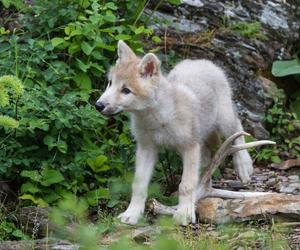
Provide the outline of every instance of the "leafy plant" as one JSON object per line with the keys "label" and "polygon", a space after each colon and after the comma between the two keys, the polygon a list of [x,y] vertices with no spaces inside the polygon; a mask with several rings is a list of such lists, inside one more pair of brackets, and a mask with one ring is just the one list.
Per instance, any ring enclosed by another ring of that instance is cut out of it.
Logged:
{"label": "leafy plant", "polygon": [[262,40],[266,40],[267,38],[264,34],[262,30],[262,27],[260,22],[252,22],[254,23],[246,22],[238,22],[233,24],[229,26],[229,28],[234,31],[239,33],[243,36],[247,37],[248,38],[256,38]]}
{"label": "leafy plant", "polygon": [[[15,101],[16,103],[18,99],[23,93],[23,85],[20,80],[16,77],[11,75],[7,75],[0,77],[0,107],[4,107],[9,105],[11,99]],[[2,126],[6,128],[17,128],[19,124],[16,120],[6,115],[0,115],[0,126]]]}
{"label": "leafy plant", "polygon": [[24,2],[21,0],[0,0],[0,2],[5,8],[9,8],[9,7],[13,6],[17,9],[20,9],[24,7]]}
{"label": "leafy plant", "polygon": [[273,97],[273,106],[268,109],[267,113],[265,118],[267,127],[270,132],[270,138],[277,143],[274,147],[270,148],[265,148],[259,153],[257,157],[258,161],[269,161],[276,163],[280,163],[283,159],[288,158],[300,158],[300,138],[298,134],[300,123],[295,114],[291,112],[287,109],[286,100],[286,96],[282,89],[276,89],[275,95]]}

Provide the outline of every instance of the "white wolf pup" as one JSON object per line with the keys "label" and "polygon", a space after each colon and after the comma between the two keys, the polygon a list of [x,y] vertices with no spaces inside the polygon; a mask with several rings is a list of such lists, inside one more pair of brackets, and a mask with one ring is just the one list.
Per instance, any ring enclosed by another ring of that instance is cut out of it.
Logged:
{"label": "white wolf pup", "polygon": [[[96,103],[96,109],[104,115],[111,116],[126,110],[131,113],[132,131],[137,141],[136,166],[134,180],[132,186],[132,196],[129,207],[119,217],[123,223],[136,224],[144,211],[147,194],[147,189],[157,157],[159,146],[164,145],[174,149],[183,157],[183,172],[181,182],[179,186],[179,202],[177,211],[173,218],[180,224],[185,225],[196,220],[195,213],[196,191],[199,180],[200,167],[206,164],[210,156],[210,148],[217,140],[211,140],[217,136],[227,137],[243,129],[241,123],[234,110],[229,83],[223,71],[211,62],[207,60],[185,60],[181,62],[166,76],[161,73],[159,60],[153,53],[148,53],[142,58],[137,57],[134,53],[122,40],[118,42],[118,59],[115,66],[110,69],[108,76],[109,83],[105,91]],[[251,159],[247,151],[243,150],[236,153],[233,157],[233,163],[240,179],[244,182],[249,181],[253,168]],[[240,138],[234,143],[239,144],[244,143],[244,138]]]}

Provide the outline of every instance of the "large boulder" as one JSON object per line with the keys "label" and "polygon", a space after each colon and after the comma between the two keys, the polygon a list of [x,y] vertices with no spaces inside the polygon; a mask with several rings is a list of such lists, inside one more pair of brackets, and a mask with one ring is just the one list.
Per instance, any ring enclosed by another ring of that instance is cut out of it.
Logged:
{"label": "large boulder", "polygon": [[[268,133],[265,129],[263,119],[266,110],[265,97],[260,76],[271,77],[270,70],[273,61],[277,59],[291,59],[292,48],[299,41],[300,19],[299,8],[296,3],[290,3],[286,1],[259,1],[245,0],[241,1],[193,0],[183,0],[181,5],[160,4],[154,3],[150,5],[147,14],[151,15],[152,25],[157,33],[162,39],[163,53],[173,50],[182,58],[204,58],[212,60],[225,70],[232,86],[234,98],[238,112],[243,121],[245,130],[251,133],[259,139],[268,137]],[[170,62],[164,62],[164,65],[170,65]],[[162,59],[167,58],[162,55]]]}

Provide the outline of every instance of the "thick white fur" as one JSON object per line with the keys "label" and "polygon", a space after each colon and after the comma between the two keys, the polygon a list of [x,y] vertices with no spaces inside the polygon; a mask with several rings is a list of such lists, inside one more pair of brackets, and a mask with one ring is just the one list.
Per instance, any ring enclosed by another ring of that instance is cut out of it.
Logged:
{"label": "thick white fur", "polygon": [[[174,148],[180,153],[183,159],[183,171],[182,178],[179,188],[179,200],[178,209],[174,217],[177,222],[184,225],[195,221],[196,190],[199,180],[200,165],[204,165],[210,158],[209,148],[213,146],[211,138],[218,136],[228,137],[236,132],[243,130],[242,126],[234,110],[229,83],[223,71],[209,60],[185,60],[179,63],[165,78],[158,70],[156,75],[147,77],[150,79],[140,78],[139,83],[149,89],[147,96],[140,99],[133,95],[128,95],[127,100],[121,100],[117,104],[114,96],[118,90],[117,86],[125,79],[117,79],[111,76],[113,86],[102,95],[99,100],[109,105],[112,99],[114,108],[131,112],[132,131],[137,141],[136,166],[134,181],[132,187],[132,196],[130,204],[126,211],[119,216],[122,222],[135,225],[143,214],[147,195],[147,189],[157,157],[158,146],[163,145]],[[248,182],[253,171],[252,162],[247,150],[236,152],[233,158],[234,166],[238,175],[242,181]],[[129,52],[129,48],[125,43],[119,42],[119,56],[122,60],[117,63],[122,63],[126,54],[132,56]],[[159,61],[153,54],[147,55],[147,64],[152,56],[154,65],[159,69]],[[244,138],[239,138],[236,144],[244,143]],[[140,67],[144,67],[143,58]],[[120,50],[125,53],[120,55]]]}

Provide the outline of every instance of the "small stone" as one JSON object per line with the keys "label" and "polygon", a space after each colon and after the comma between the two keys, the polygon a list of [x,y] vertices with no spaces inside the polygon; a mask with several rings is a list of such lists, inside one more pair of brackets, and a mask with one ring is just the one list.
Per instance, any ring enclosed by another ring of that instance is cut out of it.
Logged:
{"label": "small stone", "polygon": [[289,181],[292,182],[298,182],[299,180],[299,176],[297,175],[292,175],[288,176]]}
{"label": "small stone", "polygon": [[298,190],[300,190],[300,183],[293,183],[286,185],[282,185],[280,188],[280,192],[283,193],[290,193],[294,194],[297,193]]}
{"label": "small stone", "polygon": [[271,178],[265,183],[270,186],[271,186],[275,185],[277,181],[276,178]]}
{"label": "small stone", "polygon": [[278,176],[278,179],[282,182],[287,182],[288,180],[289,179],[285,176]]}
{"label": "small stone", "polygon": [[244,189],[247,187],[240,181],[233,181],[235,180],[228,182],[228,184],[231,188],[238,189]]}
{"label": "small stone", "polygon": [[261,182],[265,181],[269,178],[267,176],[259,175],[260,176],[255,176],[256,181]]}

